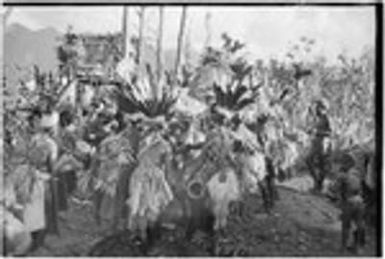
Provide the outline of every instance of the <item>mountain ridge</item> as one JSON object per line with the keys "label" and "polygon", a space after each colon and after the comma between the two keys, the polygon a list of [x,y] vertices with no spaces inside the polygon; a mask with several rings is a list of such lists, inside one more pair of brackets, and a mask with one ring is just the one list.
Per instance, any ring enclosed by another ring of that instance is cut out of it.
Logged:
{"label": "mountain ridge", "polygon": [[[33,65],[37,65],[42,72],[56,71],[58,64],[56,51],[56,47],[60,44],[59,39],[64,34],[52,27],[47,27],[36,30],[33,30],[19,23],[13,23],[5,27],[4,40],[4,64],[6,80],[7,85],[11,86],[28,77],[28,73]],[[163,49],[163,59],[164,69],[171,70],[173,69],[176,55],[176,49]],[[145,63],[150,63],[154,68],[156,51],[149,44],[145,44],[145,50],[143,53],[143,58]],[[193,63],[197,61],[199,57],[198,53],[191,51],[190,55]]]}

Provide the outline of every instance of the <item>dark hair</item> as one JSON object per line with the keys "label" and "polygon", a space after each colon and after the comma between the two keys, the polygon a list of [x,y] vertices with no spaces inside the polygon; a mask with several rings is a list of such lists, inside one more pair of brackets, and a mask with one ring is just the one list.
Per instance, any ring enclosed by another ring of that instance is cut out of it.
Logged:
{"label": "dark hair", "polygon": [[28,123],[31,128],[34,127],[34,120],[37,119],[41,119],[42,117],[42,113],[40,109],[38,108],[33,108],[30,112],[27,118]]}
{"label": "dark hair", "polygon": [[73,119],[73,114],[68,110],[63,110],[65,111],[61,112],[59,116],[60,116],[60,125],[61,127],[65,127],[71,124],[72,122],[73,124],[74,117]]}
{"label": "dark hair", "polygon": [[234,140],[233,147],[233,151],[236,152],[241,152],[243,147],[242,144],[242,142],[238,140],[236,140],[235,142]]}
{"label": "dark hair", "polygon": [[231,121],[235,127],[235,128],[239,128],[238,127],[242,122],[241,118],[240,118],[239,114],[234,115],[231,119]]}
{"label": "dark hair", "polygon": [[355,165],[355,161],[353,157],[349,154],[343,154],[340,159],[340,163],[343,171],[347,171],[354,167]]}
{"label": "dark hair", "polygon": [[122,112],[118,111],[114,116],[114,118],[118,123],[118,127],[117,131],[121,131],[125,128],[126,124],[124,120],[124,116]]}

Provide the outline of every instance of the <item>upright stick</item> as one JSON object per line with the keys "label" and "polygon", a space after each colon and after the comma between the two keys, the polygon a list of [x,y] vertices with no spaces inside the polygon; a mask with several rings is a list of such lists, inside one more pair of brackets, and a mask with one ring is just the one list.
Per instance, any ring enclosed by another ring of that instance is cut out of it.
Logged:
{"label": "upright stick", "polygon": [[157,47],[157,51],[156,55],[157,61],[157,82],[158,80],[158,83],[161,78],[161,74],[163,70],[162,53],[162,49],[163,31],[163,21],[164,11],[162,6],[160,7],[159,8],[159,19],[158,30]]}
{"label": "upright stick", "polygon": [[175,75],[177,75],[180,63],[182,50],[183,40],[184,31],[186,22],[186,13],[187,7],[185,6],[183,6],[181,18],[180,23],[180,25],[178,37],[177,54],[175,63],[175,67],[174,69]]}
{"label": "upright stick", "polygon": [[141,56],[143,41],[144,26],[145,22],[144,19],[145,11],[145,7],[141,7],[139,13],[139,36],[138,43],[137,56],[137,60],[136,60],[139,67],[140,69],[141,61]]}

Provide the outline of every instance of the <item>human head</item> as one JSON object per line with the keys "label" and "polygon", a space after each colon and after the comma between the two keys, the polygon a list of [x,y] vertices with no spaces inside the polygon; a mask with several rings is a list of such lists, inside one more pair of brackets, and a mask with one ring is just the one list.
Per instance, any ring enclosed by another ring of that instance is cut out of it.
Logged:
{"label": "human head", "polygon": [[315,110],[317,114],[325,114],[327,110],[326,103],[325,105],[324,101],[320,100],[316,100],[315,103]]}
{"label": "human head", "polygon": [[348,171],[355,166],[355,161],[353,157],[349,154],[343,154],[340,159],[340,168],[343,172],[347,172]]}
{"label": "human head", "polygon": [[238,127],[242,122],[242,121],[239,114],[235,114],[231,119],[231,120],[232,127],[235,131]]}

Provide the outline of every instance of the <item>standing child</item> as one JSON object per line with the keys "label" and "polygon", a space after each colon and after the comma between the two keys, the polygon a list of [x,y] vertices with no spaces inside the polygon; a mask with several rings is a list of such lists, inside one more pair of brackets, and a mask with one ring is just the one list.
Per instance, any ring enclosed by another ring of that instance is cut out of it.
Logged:
{"label": "standing child", "polygon": [[342,211],[341,217],[342,225],[342,246],[341,248],[344,252],[348,247],[351,239],[353,244],[350,247],[354,253],[359,253],[365,244],[365,227],[364,218],[365,208],[362,193],[362,180],[358,171],[354,168],[355,164],[354,158],[347,154],[342,156],[340,169],[341,173],[337,179],[337,185],[340,202],[340,207]]}

